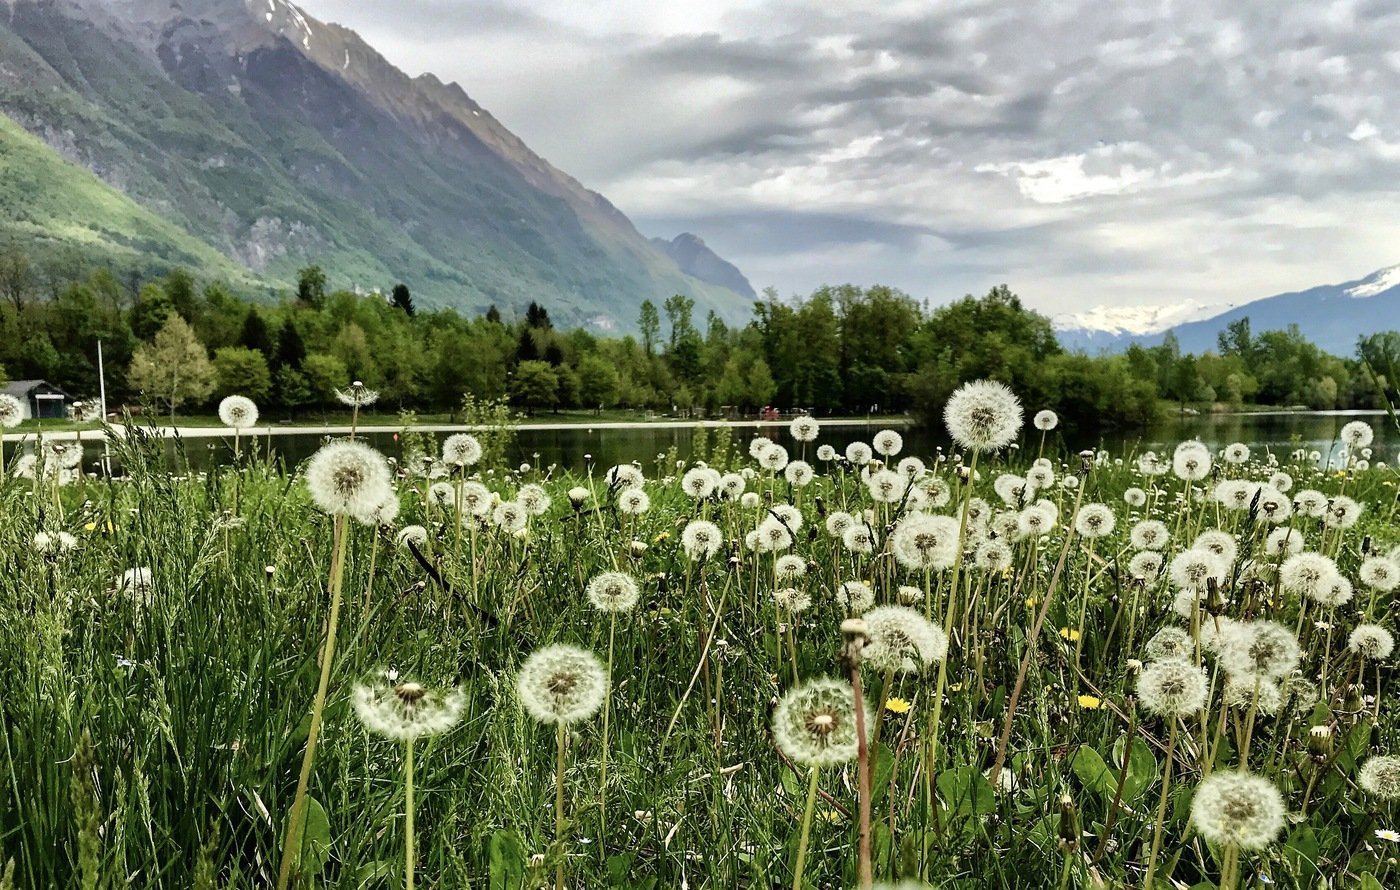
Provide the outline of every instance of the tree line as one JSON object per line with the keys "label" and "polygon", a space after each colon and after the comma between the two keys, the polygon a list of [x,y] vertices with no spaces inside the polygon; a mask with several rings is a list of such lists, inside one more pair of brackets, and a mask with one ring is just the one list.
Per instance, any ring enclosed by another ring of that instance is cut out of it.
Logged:
{"label": "tree line", "polygon": [[13,379],[44,378],[77,396],[97,393],[97,342],[103,343],[109,406],[131,404],[174,413],[207,411],[223,395],[246,394],[268,413],[290,417],[326,409],[351,379],[377,390],[385,407],[454,412],[468,392],[478,399],[504,399],[524,411],[628,408],[687,414],[751,414],[766,406],[826,415],[909,412],[933,418],[959,382],[984,376],[1005,381],[1031,406],[1054,408],[1068,424],[1119,427],[1145,424],[1170,405],[1302,405],[1316,409],[1381,406],[1386,374],[1400,358],[1400,333],[1361,337],[1356,356],[1333,357],[1307,341],[1297,328],[1253,333],[1246,318],[1221,332],[1217,349],[1198,355],[1184,353],[1170,334],[1160,346],[1133,346],[1118,355],[1088,355],[1061,347],[1047,318],[1028,309],[1005,285],[932,308],[891,287],[824,286],[804,297],[782,299],[769,288],[743,326],[731,326],[712,313],[697,320],[693,301],[682,295],[642,304],[634,335],[609,336],[554,327],[546,307],[532,303],[520,317],[507,318],[494,308],[475,318],[447,310],[419,310],[405,284],[367,295],[328,288],[326,273],[314,265],[301,271],[296,287],[275,304],[248,302],[219,281],[202,282],[182,268],[148,280],[121,279],[103,267],[60,280],[30,270],[21,252],[0,250],[0,372]]}

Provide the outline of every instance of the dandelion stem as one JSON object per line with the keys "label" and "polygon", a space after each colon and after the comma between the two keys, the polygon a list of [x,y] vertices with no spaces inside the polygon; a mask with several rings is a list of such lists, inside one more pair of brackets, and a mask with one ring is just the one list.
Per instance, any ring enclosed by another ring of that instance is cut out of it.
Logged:
{"label": "dandelion stem", "polygon": [[[1169,794],[1177,733],[1178,720],[1174,717],[1170,719],[1168,739],[1163,770],[1163,779],[1153,831],[1153,836],[1142,890],[1152,890],[1155,878],[1156,861],[1160,852]],[[1125,763],[1130,755],[1131,737],[1128,746],[1125,750]]]}
{"label": "dandelion stem", "polygon": [[811,828],[818,788],[819,768],[813,767],[811,771],[800,836],[799,845],[794,870],[793,890],[801,890],[802,881]]}
{"label": "dandelion stem", "polygon": [[[607,776],[609,745],[609,718],[611,693],[604,696],[602,706],[602,745],[600,755],[600,828],[599,844],[600,852],[605,858],[607,821]],[[612,689],[616,613],[610,613],[608,650],[607,659],[607,689]]]}
{"label": "dandelion stem", "polygon": [[413,890],[415,866],[414,797],[414,740],[410,737],[405,743],[406,750],[405,765],[405,884],[406,890]]}
{"label": "dandelion stem", "polygon": [[311,720],[297,786],[287,828],[277,886],[278,890],[286,890],[289,884],[293,861],[300,858],[302,843],[302,826],[305,815],[307,791],[319,737],[334,655],[339,616],[347,540],[346,516],[338,513],[334,521],[332,561],[329,580],[331,603],[326,640],[322,650],[320,676],[311,714]]}
{"label": "dandelion stem", "polygon": [[566,759],[566,730],[564,722],[558,722],[556,731],[557,745],[555,788],[555,832],[558,856],[556,868],[556,890],[565,890],[565,862],[566,852],[564,846],[564,779]]}

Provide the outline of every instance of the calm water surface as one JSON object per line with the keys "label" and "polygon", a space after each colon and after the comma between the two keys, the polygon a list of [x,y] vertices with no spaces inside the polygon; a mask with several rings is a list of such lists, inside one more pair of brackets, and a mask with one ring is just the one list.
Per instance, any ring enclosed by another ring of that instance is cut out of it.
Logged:
{"label": "calm water surface", "polygon": [[[1341,426],[1352,419],[1365,419],[1376,430],[1373,459],[1397,464],[1400,435],[1385,414],[1291,413],[1183,417],[1142,430],[1091,435],[1059,430],[1050,433],[1046,445],[1076,451],[1093,446],[1126,456],[1149,450],[1168,450],[1184,438],[1200,438],[1215,450],[1233,442],[1244,442],[1257,451],[1268,450],[1285,457],[1300,446],[1327,455],[1337,450],[1336,437]],[[595,429],[583,425],[562,429],[520,429],[511,461],[584,472],[590,465],[599,470],[636,459],[652,470],[657,456],[675,446],[682,457],[690,455],[696,434],[694,427],[655,427]],[[904,455],[927,456],[949,445],[944,429],[940,428],[872,424],[848,426],[824,426],[816,444],[828,443],[840,450],[854,440],[868,441],[879,429],[894,426],[905,436]],[[173,457],[182,449],[192,467],[203,468],[225,461],[232,455],[231,438],[194,438],[167,446]],[[292,434],[258,438],[258,449],[270,447],[292,466],[313,453],[328,437],[315,434]],[[786,423],[737,422],[732,425],[734,441],[742,450],[753,435],[766,435],[789,447],[792,457],[798,457],[801,445],[790,440]],[[395,432],[369,432],[363,438],[393,457],[401,452]],[[1030,428],[1023,439],[1024,447],[1037,448],[1040,433]],[[102,446],[94,441],[85,448],[91,461],[97,461]],[[807,458],[814,461],[815,445],[808,445]],[[435,434],[439,441],[447,434]]]}

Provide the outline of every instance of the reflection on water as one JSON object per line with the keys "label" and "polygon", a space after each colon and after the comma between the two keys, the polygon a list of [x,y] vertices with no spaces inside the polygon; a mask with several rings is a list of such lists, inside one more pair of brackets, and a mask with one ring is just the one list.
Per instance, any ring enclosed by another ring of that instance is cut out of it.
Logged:
{"label": "reflection on water", "polygon": [[[1183,417],[1142,430],[1123,433],[1088,435],[1058,430],[1049,434],[1046,447],[1076,451],[1086,448],[1105,448],[1115,454],[1132,455],[1149,449],[1163,451],[1185,438],[1200,438],[1215,450],[1238,440],[1256,451],[1270,451],[1285,459],[1297,447],[1318,451],[1325,457],[1340,450],[1335,439],[1342,425],[1359,417],[1375,427],[1374,459],[1397,463],[1400,435],[1385,414],[1280,413]],[[510,457],[512,462],[584,472],[591,466],[599,472],[619,463],[640,461],[649,473],[655,473],[657,459],[674,446],[682,458],[691,454],[696,434],[693,427],[592,428],[582,425],[564,429],[521,429]],[[228,460],[232,454],[232,439],[202,438],[166,443],[170,455],[198,470]],[[309,457],[328,437],[312,434],[292,434],[258,438],[255,447],[261,452],[269,447],[292,467]],[[788,447],[794,459],[801,455],[802,445],[791,440],[786,423],[733,423],[734,445],[743,453],[751,436],[763,434]],[[950,445],[943,428],[900,427],[905,443],[902,455],[928,456]],[[806,457],[814,462],[816,444],[830,444],[841,450],[853,440],[868,441],[884,424],[823,427],[817,443],[807,444]],[[401,455],[396,432],[365,433],[362,437],[391,457]],[[89,440],[84,447],[89,463],[98,461],[102,448],[99,441]],[[1029,428],[1023,439],[1024,448],[1037,449],[1040,433]],[[242,447],[251,447],[246,437]]]}

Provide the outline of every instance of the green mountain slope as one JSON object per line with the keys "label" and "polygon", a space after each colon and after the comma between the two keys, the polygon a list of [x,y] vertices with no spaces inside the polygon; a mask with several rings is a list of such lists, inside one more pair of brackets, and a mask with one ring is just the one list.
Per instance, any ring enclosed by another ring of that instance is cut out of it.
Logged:
{"label": "green mountain slope", "polygon": [[750,304],[734,292],[688,276],[611,205],[535,155],[455,85],[403,75],[347,29],[320,24],[286,2],[249,4],[243,0],[7,0],[0,0],[0,109],[67,158],[262,278],[286,283],[306,263],[320,263],[338,286],[379,286],[405,280],[422,303],[478,312],[492,303],[508,311],[538,299],[561,321],[605,328],[631,327],[641,301],[684,292],[728,319],[744,318]]}
{"label": "green mountain slope", "polygon": [[86,170],[65,161],[57,153],[8,118],[0,114],[0,204],[6,211],[0,218],[0,241],[13,242],[38,255],[63,247],[76,247],[86,256],[109,263],[118,268],[146,269],[154,265],[194,266],[247,288],[259,288],[259,283],[246,270],[206,244],[111,187]]}

